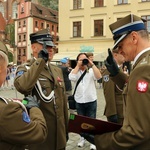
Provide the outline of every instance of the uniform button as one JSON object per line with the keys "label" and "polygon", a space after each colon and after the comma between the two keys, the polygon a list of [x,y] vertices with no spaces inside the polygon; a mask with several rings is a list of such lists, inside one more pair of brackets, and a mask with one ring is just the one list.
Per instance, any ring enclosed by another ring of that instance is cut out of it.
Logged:
{"label": "uniform button", "polygon": [[57,104],[55,107],[55,109],[58,109],[59,108]]}
{"label": "uniform button", "polygon": [[36,62],[36,65],[39,65],[39,62]]}
{"label": "uniform button", "polygon": [[55,90],[57,87],[57,85],[55,85],[54,88]]}

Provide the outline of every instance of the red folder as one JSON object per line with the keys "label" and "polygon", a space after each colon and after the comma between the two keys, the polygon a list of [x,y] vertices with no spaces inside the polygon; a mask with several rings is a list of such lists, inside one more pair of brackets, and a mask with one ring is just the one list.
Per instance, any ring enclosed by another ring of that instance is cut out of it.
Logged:
{"label": "red folder", "polygon": [[69,124],[69,132],[77,133],[79,134],[83,132],[89,133],[92,134],[101,134],[103,133],[115,131],[120,129],[121,127],[121,125],[114,123],[109,122],[97,119],[95,119],[79,115],[71,114],[70,113]]}

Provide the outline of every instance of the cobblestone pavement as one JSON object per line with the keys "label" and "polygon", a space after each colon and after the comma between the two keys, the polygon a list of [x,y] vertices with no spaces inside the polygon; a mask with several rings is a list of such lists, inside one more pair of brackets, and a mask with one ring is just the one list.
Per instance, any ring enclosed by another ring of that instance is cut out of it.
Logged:
{"label": "cobblestone pavement", "polygon": [[[69,139],[67,143],[67,147],[66,150],[90,150],[90,142],[89,144],[86,140],[85,145],[83,148],[81,148],[77,147],[77,144],[80,138],[81,137],[77,134],[73,133],[69,133]],[[105,116],[103,116],[103,114],[105,103],[103,93],[103,91],[100,87],[99,89],[99,85],[96,85],[97,89],[98,101],[97,116],[97,120],[98,119],[106,120]],[[2,90],[1,88],[0,92],[0,96],[14,98],[23,98],[23,95],[22,95],[15,90],[8,89]]]}

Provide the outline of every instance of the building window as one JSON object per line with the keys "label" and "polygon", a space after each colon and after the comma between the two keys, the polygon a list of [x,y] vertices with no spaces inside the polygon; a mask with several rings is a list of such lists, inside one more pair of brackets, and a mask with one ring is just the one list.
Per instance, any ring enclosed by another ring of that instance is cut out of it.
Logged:
{"label": "building window", "polygon": [[103,20],[94,20],[94,36],[103,36]]}
{"label": "building window", "polygon": [[81,0],[73,0],[73,9],[80,9],[81,7]]}
{"label": "building window", "polygon": [[52,31],[54,31],[54,25],[52,25]]}
{"label": "building window", "polygon": [[45,28],[44,27],[44,23],[42,21],[41,25],[41,29]]}
{"label": "building window", "polygon": [[23,56],[26,56],[26,49],[23,49]]}
{"label": "building window", "polygon": [[39,10],[39,14],[42,14],[42,10]]}
{"label": "building window", "polygon": [[38,21],[35,21],[35,27],[38,27]]}
{"label": "building window", "polygon": [[146,28],[150,34],[150,15],[146,16],[142,16],[142,19],[146,20],[144,21]]}
{"label": "building window", "polygon": [[19,40],[17,41],[21,42],[21,35],[19,35]]}
{"label": "building window", "polygon": [[18,49],[18,59],[20,62],[21,58],[21,49]]}
{"label": "building window", "polygon": [[77,22],[73,22],[73,37],[81,37],[81,21]]}
{"label": "building window", "polygon": [[26,20],[24,20],[23,23],[23,27],[27,26],[26,25]]}
{"label": "building window", "polygon": [[127,4],[128,2],[128,0],[118,0],[118,4]]}
{"label": "building window", "polygon": [[15,19],[17,18],[17,1],[14,1],[12,5],[12,18]]}
{"label": "building window", "polygon": [[0,11],[2,14],[4,18],[4,7],[1,1],[0,3]]}
{"label": "building window", "polygon": [[52,18],[56,19],[57,17],[54,13],[50,11],[50,14]]}
{"label": "building window", "polygon": [[21,3],[21,13],[24,13],[24,3]]}
{"label": "building window", "polygon": [[23,41],[26,41],[26,35],[23,35]]}
{"label": "building window", "polygon": [[94,5],[94,7],[101,7],[105,4],[103,4],[103,0],[95,0]]}
{"label": "building window", "polygon": [[18,54],[21,55],[21,49],[19,49]]}
{"label": "building window", "polygon": [[19,54],[18,56],[18,60],[20,61],[21,60],[21,56]]}
{"label": "building window", "polygon": [[49,26],[51,25],[47,24],[47,28],[51,27]]}
{"label": "building window", "polygon": [[18,25],[18,27],[21,28],[21,22],[19,20]]}

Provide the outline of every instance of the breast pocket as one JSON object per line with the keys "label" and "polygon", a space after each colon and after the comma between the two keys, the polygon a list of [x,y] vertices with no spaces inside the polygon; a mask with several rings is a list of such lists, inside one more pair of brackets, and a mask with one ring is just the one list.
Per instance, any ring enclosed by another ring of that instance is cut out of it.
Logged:
{"label": "breast pocket", "polygon": [[39,83],[40,81],[41,88],[43,92],[47,97],[48,93],[49,95],[50,93],[53,89],[53,84],[50,80],[45,78],[43,79],[44,78],[39,78]]}

